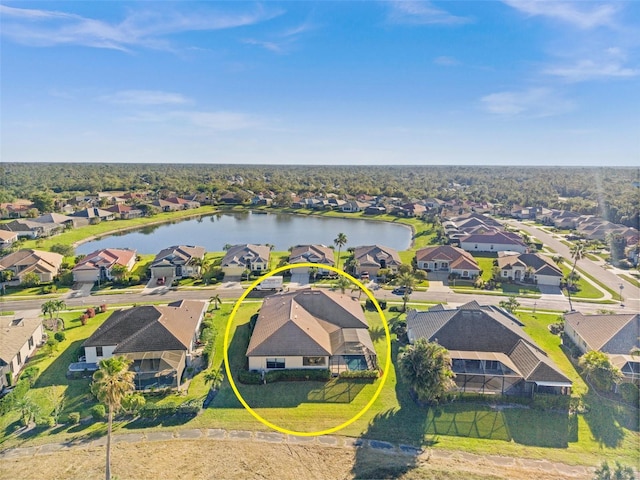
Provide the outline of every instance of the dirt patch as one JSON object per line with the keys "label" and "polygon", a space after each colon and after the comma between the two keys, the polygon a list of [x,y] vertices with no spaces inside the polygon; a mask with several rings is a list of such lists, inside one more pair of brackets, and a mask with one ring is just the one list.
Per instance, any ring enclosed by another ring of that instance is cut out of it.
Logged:
{"label": "dirt patch", "polygon": [[[407,455],[385,453],[369,448],[328,447],[319,445],[296,445],[204,439],[192,440],[174,440],[115,444],[112,451],[112,476],[119,479],[156,479],[160,478],[183,479],[271,479],[286,480],[309,479],[392,478],[401,480],[456,479],[529,480],[588,479],[591,475],[569,475],[540,468],[520,465],[517,460],[511,465],[496,466],[493,462],[464,457],[456,454],[447,456],[425,453],[417,457]],[[83,480],[104,478],[104,447],[92,447],[60,451],[44,455],[3,459],[0,471],[0,479],[74,479]]]}

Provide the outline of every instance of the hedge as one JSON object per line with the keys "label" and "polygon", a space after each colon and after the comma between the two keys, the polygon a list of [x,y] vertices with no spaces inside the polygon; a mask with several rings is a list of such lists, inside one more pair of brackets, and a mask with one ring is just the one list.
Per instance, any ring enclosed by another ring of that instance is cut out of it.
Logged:
{"label": "hedge", "polygon": [[[327,369],[289,369],[287,370],[273,370],[265,373],[265,377],[266,383],[271,383],[281,381],[328,381],[331,377],[331,372]],[[243,370],[237,373],[237,378],[240,383],[247,384],[263,384],[262,373],[255,371],[249,371]]]}
{"label": "hedge", "polygon": [[28,378],[21,378],[16,384],[15,388],[1,399],[0,400],[0,416],[6,415],[8,413],[14,408],[15,404],[23,398],[32,385],[31,378],[27,377]]}
{"label": "hedge", "polygon": [[193,400],[179,405],[169,405],[165,406],[147,405],[144,408],[140,410],[140,417],[145,418],[153,418],[177,415],[197,415],[202,407],[202,400]]}
{"label": "hedge", "polygon": [[[368,298],[365,302],[365,308],[369,310],[375,310],[376,308],[372,300]],[[387,306],[387,301],[385,300],[377,300],[381,310],[385,310]]]}
{"label": "hedge", "polygon": [[378,378],[379,374],[379,370],[353,370],[355,371],[347,370],[349,371],[344,371],[339,374],[339,378],[344,379],[374,379]]}

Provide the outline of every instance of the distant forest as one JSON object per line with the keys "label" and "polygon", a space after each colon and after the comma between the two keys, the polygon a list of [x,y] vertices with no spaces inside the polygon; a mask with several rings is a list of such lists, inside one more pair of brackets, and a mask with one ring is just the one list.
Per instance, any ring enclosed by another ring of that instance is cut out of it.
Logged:
{"label": "distant forest", "polygon": [[206,192],[218,195],[222,192],[257,192],[271,191],[277,194],[295,193],[299,195],[336,194],[340,196],[352,196],[363,194],[416,199],[435,197],[444,200],[458,199],[499,204],[509,208],[513,206],[539,206],[571,210],[579,213],[600,215],[613,222],[638,227],[638,214],[640,207],[640,168],[459,166],[306,166],[272,165],[152,164],[5,163],[0,165],[0,202],[9,202],[17,198],[29,198],[47,193],[58,198],[103,191],[136,191],[143,190],[175,192],[180,195]]}

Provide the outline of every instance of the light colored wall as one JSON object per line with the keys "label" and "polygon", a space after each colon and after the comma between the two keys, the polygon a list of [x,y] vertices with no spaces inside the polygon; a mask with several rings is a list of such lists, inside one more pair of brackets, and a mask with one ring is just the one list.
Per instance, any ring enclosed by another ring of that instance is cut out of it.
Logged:
{"label": "light colored wall", "polygon": [[42,339],[43,331],[42,325],[39,325],[34,332],[30,338],[34,339],[33,340],[33,347],[29,349],[29,344],[28,339],[25,343],[20,349],[21,363],[18,363],[17,354],[10,362],[13,368],[13,378],[16,379],[18,375],[23,368],[28,358],[33,354],[39,344],[40,345],[42,343]]}
{"label": "light colored wall", "polygon": [[73,272],[73,276],[74,282],[97,282],[99,275],[99,270],[80,270]]}
{"label": "light colored wall", "polygon": [[325,365],[319,366],[303,366],[303,356],[287,356],[289,357],[275,356],[264,357],[256,356],[248,357],[249,363],[249,370],[254,370],[258,371],[262,370],[266,370],[266,358],[285,358],[285,368],[288,369],[327,369],[329,364],[329,358],[326,356]]}
{"label": "light colored wall", "polygon": [[[516,245],[506,245],[486,243],[466,242],[461,241],[460,245],[463,250],[470,252],[487,252],[510,251],[515,251],[521,253],[526,253],[526,246]],[[474,247],[477,245],[477,248]],[[493,249],[491,248],[493,245]]]}
{"label": "light colored wall", "polygon": [[173,277],[175,274],[175,268],[171,266],[167,266],[169,267],[157,267],[151,268],[152,277],[154,278],[169,277]]}
{"label": "light colored wall", "polygon": [[468,272],[468,276],[462,278],[471,278],[475,277],[479,275],[479,271],[478,270],[466,269],[453,269],[452,268],[451,273],[456,273],[460,275],[461,277],[463,276],[463,272],[466,271]]}
{"label": "light colored wall", "polygon": [[99,358],[96,354],[96,347],[85,347],[86,362],[91,363],[97,363],[103,359],[111,358],[116,347],[115,345],[111,346],[103,346],[103,356]]}
{"label": "light colored wall", "polygon": [[537,283],[543,285],[560,286],[561,280],[561,278],[559,277],[543,275],[536,275],[535,277],[537,281]]}
{"label": "light colored wall", "polygon": [[586,352],[588,347],[585,344],[582,339],[575,331],[569,323],[565,323],[565,335],[567,335],[579,349],[582,353]]}

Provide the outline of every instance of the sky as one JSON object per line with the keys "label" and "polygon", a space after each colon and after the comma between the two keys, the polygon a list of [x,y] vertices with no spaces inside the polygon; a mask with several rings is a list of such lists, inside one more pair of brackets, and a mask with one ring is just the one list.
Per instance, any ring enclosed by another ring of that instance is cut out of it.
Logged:
{"label": "sky", "polygon": [[1,162],[73,162],[376,165],[537,165],[636,166],[640,164],[640,2],[565,1],[561,0],[331,2],[153,1],[120,2],[88,1],[41,2],[0,0],[0,142]]}

